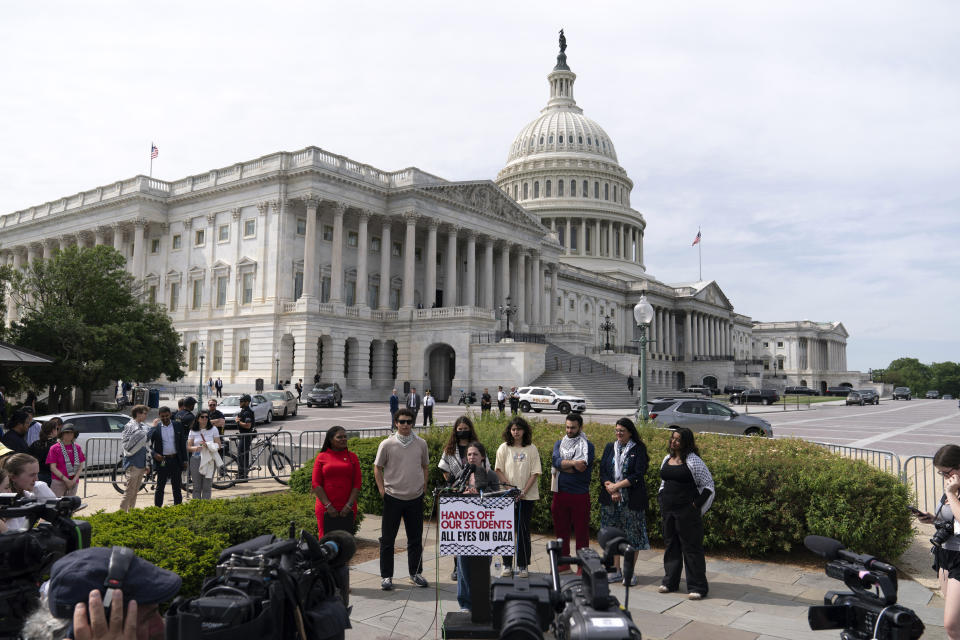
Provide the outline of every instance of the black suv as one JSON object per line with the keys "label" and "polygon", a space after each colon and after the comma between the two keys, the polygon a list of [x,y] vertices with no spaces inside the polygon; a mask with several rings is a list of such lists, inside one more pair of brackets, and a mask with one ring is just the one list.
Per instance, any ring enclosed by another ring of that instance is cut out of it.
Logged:
{"label": "black suv", "polygon": [[746,387],[737,385],[726,385],[723,389],[723,394],[731,394],[740,393],[746,390]]}
{"label": "black suv", "polygon": [[744,402],[751,403],[757,403],[765,405],[769,405],[779,401],[780,397],[776,390],[772,389],[751,389],[738,393],[731,394],[729,401],[734,404],[740,404]]}
{"label": "black suv", "polygon": [[785,395],[802,395],[815,396],[819,395],[819,392],[815,390],[805,386],[790,386],[785,388]]}
{"label": "black suv", "polygon": [[342,407],[342,391],[337,382],[329,383],[321,382],[316,384],[312,390],[308,393],[306,401],[307,407],[319,406]]}
{"label": "black suv", "polygon": [[911,389],[907,387],[896,387],[893,391],[892,396],[892,400],[906,400],[908,401],[912,399]]}
{"label": "black suv", "polygon": [[837,387],[829,387],[825,395],[830,396],[841,397],[845,397],[852,391],[852,387],[841,386]]}

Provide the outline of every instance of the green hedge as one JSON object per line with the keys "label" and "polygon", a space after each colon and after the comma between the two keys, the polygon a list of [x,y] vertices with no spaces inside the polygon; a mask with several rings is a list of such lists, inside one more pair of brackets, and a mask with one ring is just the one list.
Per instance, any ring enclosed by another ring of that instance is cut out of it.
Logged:
{"label": "green hedge", "polygon": [[295,523],[296,532],[302,529],[315,533],[317,529],[312,497],[286,492],[282,494],[260,495],[231,499],[197,500],[175,506],[135,509],[128,513],[120,511],[111,513],[99,512],[88,517],[92,527],[92,545],[97,546],[121,545],[130,547],[141,557],[159,566],[175,572],[183,579],[182,595],[198,594],[204,577],[213,575],[219,553],[225,548],[268,533],[283,537],[288,536],[291,520]]}
{"label": "green hedge", "polygon": [[[827,452],[822,447],[800,440],[778,440],[697,434],[697,444],[718,488],[715,502],[705,517],[705,546],[709,549],[732,548],[756,557],[772,553],[792,551],[810,533],[836,538],[852,549],[889,559],[899,556],[912,538],[911,519],[907,510],[908,490],[896,478],[866,465]],[[538,421],[534,424],[534,441],[541,453],[540,499],[534,507],[532,529],[549,533],[553,528],[550,507],[550,455],[554,442],[564,434],[562,425]],[[666,452],[669,430],[642,427],[640,432],[650,454],[650,467],[646,480],[651,499],[647,519],[650,541],[662,543],[659,509],[655,498],[659,484],[659,464]],[[382,514],[382,502],[373,479],[372,468],[380,438],[351,439],[348,447],[358,455],[363,471],[363,485],[359,505],[363,513]],[[450,427],[436,427],[423,435],[428,444],[431,462],[430,485],[435,488],[444,482],[437,464]],[[493,415],[476,421],[478,432],[492,459],[499,445],[507,419]],[[597,460],[613,437],[613,426],[589,423],[584,428],[596,448]],[[306,483],[309,492],[309,470],[305,467],[295,473],[290,486]],[[594,466],[591,490],[596,506],[600,490],[598,465]],[[591,527],[595,532],[600,526],[600,510],[595,506],[591,512]],[[429,497],[424,512],[433,511]]]}

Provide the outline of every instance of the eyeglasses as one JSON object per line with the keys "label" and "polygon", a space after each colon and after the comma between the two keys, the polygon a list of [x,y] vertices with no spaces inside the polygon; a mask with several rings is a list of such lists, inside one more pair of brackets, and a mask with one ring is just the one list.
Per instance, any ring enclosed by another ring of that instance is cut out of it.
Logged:
{"label": "eyeglasses", "polygon": [[955,469],[950,469],[946,471],[943,471],[937,470],[938,475],[942,476],[943,477],[948,477],[954,473]]}
{"label": "eyeglasses", "polygon": [[410,420],[397,420],[397,424],[400,425],[405,424],[412,425],[414,421]]}

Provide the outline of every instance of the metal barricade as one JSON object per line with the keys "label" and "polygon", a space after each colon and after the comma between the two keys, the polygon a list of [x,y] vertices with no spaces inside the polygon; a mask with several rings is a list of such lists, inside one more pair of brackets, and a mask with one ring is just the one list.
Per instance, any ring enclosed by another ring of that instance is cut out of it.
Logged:
{"label": "metal barricade", "polygon": [[83,481],[84,488],[83,496],[87,498],[87,484],[108,484],[112,482],[112,473],[121,459],[122,451],[122,446],[120,438],[92,437],[86,439],[81,444],[86,460]]}
{"label": "metal barricade", "polygon": [[944,478],[938,474],[931,456],[911,456],[904,461],[901,474],[901,481],[910,488],[915,506],[925,512],[934,514],[939,506],[940,499],[944,492]]}
{"label": "metal barricade", "polygon": [[873,467],[901,478],[901,465],[899,457],[893,452],[882,450],[858,448],[849,446],[815,441],[810,442],[823,447],[836,454],[849,458],[866,462]]}

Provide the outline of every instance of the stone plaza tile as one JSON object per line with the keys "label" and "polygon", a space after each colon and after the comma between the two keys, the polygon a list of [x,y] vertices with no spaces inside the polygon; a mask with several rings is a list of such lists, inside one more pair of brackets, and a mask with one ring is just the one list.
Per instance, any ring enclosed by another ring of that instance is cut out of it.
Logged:
{"label": "stone plaza tile", "polygon": [[351,620],[352,628],[347,630],[345,634],[345,640],[415,640],[416,636],[410,636],[399,634],[391,634],[386,630],[360,622]]}
{"label": "stone plaza tile", "polygon": [[772,615],[791,618],[802,618],[806,620],[808,609],[811,603],[801,602],[780,594],[765,592],[749,592],[739,599],[738,603],[753,610]]}
{"label": "stone plaza tile", "polygon": [[759,635],[748,631],[733,629],[727,627],[696,621],[691,621],[680,629],[667,637],[671,640],[755,640]]}
{"label": "stone plaza tile", "polygon": [[[686,602],[686,594],[660,594],[653,590],[640,590],[633,588],[630,593],[629,604],[629,611],[644,611],[656,613],[662,613],[672,608],[681,602]],[[611,590],[611,593],[617,597],[622,605],[624,602],[623,593]]]}
{"label": "stone plaza tile", "polygon": [[667,638],[682,627],[690,622],[688,619],[678,617],[663,615],[645,611],[631,609],[632,618],[634,622],[641,631],[643,640],[659,640]]}
{"label": "stone plaza tile", "polygon": [[752,610],[750,606],[737,602],[730,604],[721,604],[709,598],[699,601],[684,600],[664,613],[669,616],[675,616],[712,624],[725,626]]}
{"label": "stone plaza tile", "polygon": [[786,618],[761,611],[751,611],[732,622],[729,626],[735,629],[740,629],[770,636],[792,640],[820,640],[827,639],[834,640],[840,636],[837,630],[830,630],[814,631],[810,629],[806,618]]}
{"label": "stone plaza tile", "polygon": [[923,607],[928,605],[932,600],[934,595],[932,591],[924,586],[912,580],[900,580],[898,583],[898,598],[897,603],[910,608]]}

